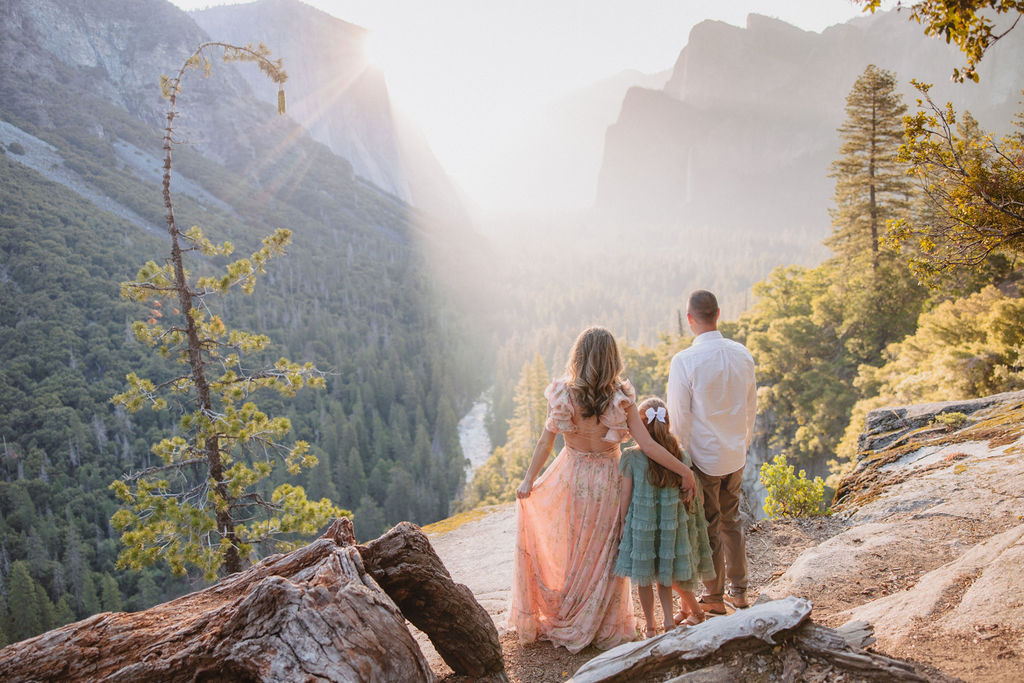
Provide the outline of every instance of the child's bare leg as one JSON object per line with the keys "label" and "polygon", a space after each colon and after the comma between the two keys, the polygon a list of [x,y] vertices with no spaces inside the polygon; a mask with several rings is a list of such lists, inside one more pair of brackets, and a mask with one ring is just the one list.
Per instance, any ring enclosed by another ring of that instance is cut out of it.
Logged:
{"label": "child's bare leg", "polygon": [[658,594],[662,610],[664,622],[664,628],[666,632],[674,628],[675,624],[673,617],[672,592],[672,586],[664,586],[658,583]]}
{"label": "child's bare leg", "polygon": [[639,600],[644,614],[646,624],[645,633],[646,638],[654,635],[655,631],[653,585],[637,586]]}
{"label": "child's bare leg", "polygon": [[[685,620],[688,624],[695,624],[704,621],[705,617],[704,613],[693,591],[682,588],[678,583],[674,587],[680,596],[683,608],[680,613],[681,616],[684,611],[688,616]],[[681,618],[676,621],[683,621]]]}

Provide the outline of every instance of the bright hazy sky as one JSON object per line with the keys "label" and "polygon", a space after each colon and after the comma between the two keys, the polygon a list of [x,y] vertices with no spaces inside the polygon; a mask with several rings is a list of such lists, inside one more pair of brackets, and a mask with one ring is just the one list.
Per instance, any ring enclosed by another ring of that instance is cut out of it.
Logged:
{"label": "bright hazy sky", "polygon": [[[743,27],[748,12],[773,16],[808,30],[818,31],[862,14],[850,0],[305,0],[310,4],[346,21],[371,29],[372,56],[385,73],[392,99],[423,130],[442,164],[456,179],[472,173],[476,149],[495,133],[512,125],[556,96],[630,68],[654,74],[671,68],[687,40],[690,27],[704,19],[717,19]],[[238,0],[171,0],[187,11]]]}

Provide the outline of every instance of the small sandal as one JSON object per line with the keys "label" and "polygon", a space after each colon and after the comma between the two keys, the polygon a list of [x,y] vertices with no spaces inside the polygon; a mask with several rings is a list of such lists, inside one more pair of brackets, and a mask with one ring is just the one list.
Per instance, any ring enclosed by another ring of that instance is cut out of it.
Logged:
{"label": "small sandal", "polygon": [[643,630],[644,638],[647,639],[653,638],[657,633],[657,627],[649,627],[645,626]]}
{"label": "small sandal", "polygon": [[687,618],[683,621],[682,621],[680,625],[687,627],[695,626],[705,621],[707,617],[702,613],[700,614],[692,614]]}

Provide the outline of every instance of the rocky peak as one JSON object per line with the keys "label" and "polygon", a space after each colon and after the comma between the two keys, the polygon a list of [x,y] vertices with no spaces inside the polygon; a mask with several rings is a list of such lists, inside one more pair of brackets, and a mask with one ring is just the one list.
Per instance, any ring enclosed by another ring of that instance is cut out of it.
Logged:
{"label": "rocky peak", "polygon": [[[263,42],[283,61],[290,78],[285,86],[290,117],[308,130],[311,136],[351,163],[356,174],[391,194],[429,212],[460,223],[464,216],[456,192],[420,133],[395,113],[383,73],[368,62],[363,48],[369,31],[296,0],[260,0],[245,5],[225,5],[191,13],[195,20],[212,38],[244,43]],[[265,81],[259,73],[242,73],[259,98],[276,103],[276,87]]]}
{"label": "rocky peak", "polygon": [[637,218],[679,228],[712,228],[731,234],[738,232],[777,235],[796,230],[805,236],[804,243],[817,246],[829,230],[833,182],[828,177],[829,164],[838,154],[837,128],[843,123],[846,94],[869,63],[895,72],[906,102],[914,104],[910,78],[936,83],[932,93],[938,102],[951,100],[958,111],[969,109],[989,131],[1004,133],[1018,108],[1024,49],[1024,32],[1012,33],[985,56],[981,73],[983,89],[974,84],[950,85],[948,76],[961,57],[948,45],[923,35],[919,26],[895,11],[832,26],[821,33],[805,31],[768,17],[751,15],[743,28],[716,21],[704,21],[693,28],[664,89],[644,98],[626,97],[619,119],[607,132],[596,205],[611,216]]}
{"label": "rocky peak", "polygon": [[[160,76],[176,72],[184,60],[205,38],[204,34],[186,14],[164,0],[144,0],[98,3],[81,0],[12,0],[3,4],[5,39],[21,42],[20,60],[10,65],[15,72],[27,71],[46,77],[56,78],[56,70],[50,61],[80,69],[89,82],[82,85],[145,120],[155,122],[162,117],[165,105],[157,88]],[[215,70],[211,78],[217,92],[239,94],[243,92],[224,70]],[[5,48],[4,54],[13,54]]]}
{"label": "rocky peak", "polygon": [[666,94],[698,106],[707,106],[724,101],[754,103],[762,100],[766,92],[797,76],[786,66],[805,57],[814,44],[816,34],[805,31],[777,19],[750,13],[745,29],[717,21],[703,21],[692,29],[686,46],[680,54],[670,79],[664,89]]}

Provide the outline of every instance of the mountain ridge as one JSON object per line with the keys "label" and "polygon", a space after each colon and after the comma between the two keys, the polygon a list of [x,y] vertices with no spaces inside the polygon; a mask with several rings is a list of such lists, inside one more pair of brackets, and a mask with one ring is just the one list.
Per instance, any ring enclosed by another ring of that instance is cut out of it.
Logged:
{"label": "mountain ridge", "polygon": [[[905,101],[912,109],[914,93],[907,82],[911,77],[938,82],[931,94],[940,102],[950,98],[958,110],[970,109],[983,125],[997,132],[1006,128],[1016,110],[1024,53],[1024,40],[1013,34],[982,63],[983,92],[970,84],[953,87],[945,83],[959,56],[952,48],[921,35],[919,28],[894,11],[835,25],[819,33],[804,31],[779,20],[751,14],[744,28],[710,20],[694,26],[665,87],[642,98],[626,98],[619,120],[608,129],[597,194],[597,212],[610,218],[641,215],[645,221],[691,227],[708,224],[729,233],[748,231],[777,231],[798,226],[817,242],[828,233],[832,189],[827,167],[838,153],[837,128],[842,122],[846,93],[869,62],[896,72]],[[681,200],[672,188],[690,187],[689,200]],[[672,141],[660,155],[657,149],[659,139]],[[680,101],[692,109],[679,108]]]}
{"label": "mountain ridge", "polygon": [[[297,0],[258,0],[243,4],[224,5],[191,12],[190,16],[212,37],[238,43],[261,42],[274,47],[275,56],[282,57],[289,73],[288,92],[289,115],[317,140],[351,163],[356,174],[398,198],[438,217],[442,221],[468,229],[469,223],[458,191],[439,163],[421,132],[393,105],[384,74],[367,60],[364,47],[370,31]],[[257,73],[246,71],[241,73],[259,98],[269,103],[277,102],[276,88]]]}

